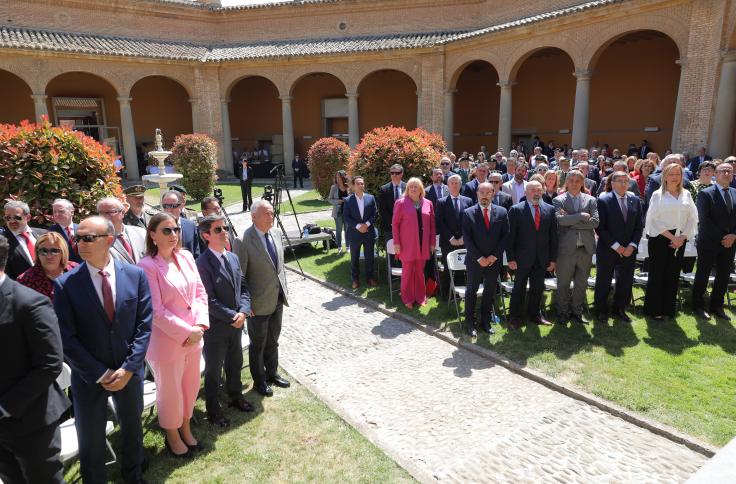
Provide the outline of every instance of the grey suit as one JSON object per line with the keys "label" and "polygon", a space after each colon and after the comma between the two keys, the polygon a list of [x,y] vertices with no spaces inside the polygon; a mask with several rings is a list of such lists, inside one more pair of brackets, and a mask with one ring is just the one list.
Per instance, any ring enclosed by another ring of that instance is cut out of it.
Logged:
{"label": "grey suit", "polygon": [[288,293],[284,263],[284,254],[281,230],[272,227],[269,232],[270,239],[273,244],[277,259],[275,266],[255,226],[250,226],[243,234],[236,245],[236,252],[240,261],[242,273],[246,281],[251,298],[251,308],[255,316],[247,318],[247,327],[251,340],[249,351],[249,361],[250,371],[256,388],[265,386],[268,381],[277,375],[278,363],[278,341],[281,329],[283,304],[288,306]]}
{"label": "grey suit", "polygon": [[125,235],[130,245],[133,252],[133,258],[131,258],[118,237],[110,249],[110,255],[116,260],[131,264],[135,264],[143,258],[146,254],[146,231],[138,226],[124,225]]}
{"label": "grey suit", "polygon": [[[573,282],[572,305],[572,312],[577,315],[581,315],[586,293],[588,279],[592,265],[592,259],[596,246],[594,229],[599,225],[599,219],[596,199],[589,195],[582,193],[578,195],[578,203],[574,203],[574,198],[567,192],[553,199],[556,214],[558,229],[558,251],[556,272],[557,278],[557,313],[560,318],[565,320],[569,314],[570,306],[570,283]],[[590,218],[586,220],[582,213],[590,214]]]}

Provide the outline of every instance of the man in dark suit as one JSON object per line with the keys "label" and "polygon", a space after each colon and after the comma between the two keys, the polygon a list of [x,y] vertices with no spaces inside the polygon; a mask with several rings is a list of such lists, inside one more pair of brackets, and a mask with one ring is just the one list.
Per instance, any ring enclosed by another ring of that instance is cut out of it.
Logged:
{"label": "man in dark suit", "polygon": [[512,197],[506,193],[500,190],[503,184],[502,173],[495,171],[488,174],[488,181],[493,187],[493,194],[492,203],[505,208],[508,212],[513,204]]}
{"label": "man in dark suit", "polygon": [[73,217],[75,209],[72,203],[65,199],[55,199],[52,205],[52,216],[55,223],[50,226],[49,230],[54,231],[62,235],[67,245],[69,256],[69,260],[80,263],[82,260],[78,253],[74,237],[76,233],[77,224],[73,222]]}
{"label": "man in dark suit", "polygon": [[[649,202],[653,193],[660,188],[661,184],[662,173],[665,167],[672,163],[678,163],[683,167],[684,158],[682,155],[676,154],[670,154],[665,157],[660,164],[656,172],[651,174],[648,178],[647,184],[645,188],[644,207],[644,213],[646,214]],[[690,187],[690,183],[687,178],[683,176],[683,186],[687,191]]]}
{"label": "man in dark suit", "polygon": [[[373,196],[364,192],[364,180],[362,176],[357,176],[352,179],[353,193],[345,199],[343,214],[348,237],[351,242],[350,247],[352,288],[356,289],[360,286],[359,277],[359,262],[361,246],[363,248],[367,281],[370,286],[377,286],[374,270],[374,252],[375,236],[373,228],[376,216],[376,203]],[[389,218],[389,231],[391,230]]]}
{"label": "man in dark suit", "polygon": [[72,368],[71,383],[75,415],[75,424],[79,441],[81,473],[84,483],[103,483],[107,481],[105,462],[105,425],[107,418],[107,400],[109,396],[113,398],[120,427],[121,445],[120,460],[123,479],[127,482],[142,482],[142,466],[144,458],[142,425],[144,360],[151,332],[152,314],[151,296],[145,274],[140,267],[114,260],[108,251],[116,239],[113,223],[101,217],[90,217],[80,223],[77,232],[77,241],[80,253],[85,262],[55,280],[54,304],[59,321],[65,358]]}
{"label": "man in dark suit", "polygon": [[162,206],[163,210],[173,216],[179,223],[181,230],[181,235],[182,247],[190,251],[196,260],[200,253],[199,238],[200,240],[195,223],[181,216],[184,205],[184,200],[182,194],[175,190],[168,190],[162,196]]}
{"label": "man in dark suit", "polygon": [[486,182],[489,171],[488,164],[486,163],[480,163],[475,170],[475,178],[464,185],[462,192],[463,196],[470,197],[474,204],[477,203],[477,189],[480,184]]}
{"label": "man in dark suit", "polygon": [[[461,183],[461,176],[454,174],[448,178],[448,187],[449,195],[438,200],[436,205],[435,212],[436,225],[439,236],[439,245],[441,250],[443,263],[444,267],[447,267],[447,255],[452,251],[464,248],[462,232],[462,221],[465,209],[473,205],[472,200],[464,196],[460,195]],[[446,270],[441,273],[442,281],[441,286],[446,295],[449,286],[449,272]]]}
{"label": "man in dark suit", "polygon": [[301,159],[299,154],[297,153],[291,164],[294,175],[294,188],[297,188],[297,180],[299,183],[300,188],[303,188],[303,181],[306,175],[307,169],[307,165],[305,161]]}
{"label": "man in dark suit", "polygon": [[554,207],[542,201],[542,186],[538,181],[528,182],[525,191],[527,201],[513,205],[509,213],[509,235],[506,248],[509,269],[516,271],[510,304],[510,328],[519,329],[521,325],[521,312],[527,290],[527,281],[529,285],[527,307],[527,315],[532,322],[542,325],[552,324],[542,317],[540,310],[541,298],[544,287],[545,271],[554,272],[557,255],[557,226]]}
{"label": "man in dark suit", "polygon": [[626,314],[625,309],[631,299],[637,249],[643,232],[644,216],[640,199],[628,191],[629,177],[625,171],[616,171],[611,176],[613,191],[602,194],[598,201],[599,224],[596,230],[599,237],[596,252],[596,261],[597,265],[594,302],[596,319],[603,321],[607,319],[608,309],[608,296],[614,276],[616,281],[612,314],[627,323],[632,319]]}
{"label": "man in dark suit", "polygon": [[[202,218],[212,215],[224,215],[218,199],[213,196],[209,196],[203,198],[200,204],[202,216]],[[236,236],[234,228],[226,219],[227,233],[227,237],[226,250],[230,251],[234,251]],[[202,233],[198,229],[200,253],[203,253],[208,246],[207,240],[203,237]]]}
{"label": "man in dark suit", "polygon": [[6,203],[4,207],[4,214],[5,226],[2,233],[7,239],[9,244],[9,254],[5,269],[5,274],[14,280],[34,264],[35,256],[35,242],[46,230],[28,227],[28,223],[31,218],[29,205],[21,201],[13,200]]}
{"label": "man in dark suit", "polygon": [[442,178],[442,183],[447,184],[450,176],[454,174],[452,168],[452,162],[450,158],[446,156],[443,156],[440,163],[440,167],[443,175]]}
{"label": "man in dark suit", "polygon": [[[641,196],[639,187],[637,182],[632,178],[628,178],[628,191],[635,195],[639,198]],[[625,161],[621,160],[617,160],[613,165],[613,172],[623,172],[628,173],[628,169]],[[610,174],[602,179],[600,184],[597,189],[597,196],[599,196],[605,192],[608,179],[611,175]]]}
{"label": "man in dark suit", "polygon": [[253,316],[248,288],[242,274],[238,257],[226,249],[229,231],[224,216],[212,214],[203,218],[199,225],[199,231],[208,243],[208,249],[203,251],[197,261],[197,266],[208,297],[210,329],[204,333],[204,347],[203,351],[205,362],[204,386],[207,415],[210,422],[220,427],[229,427],[229,422],[222,413],[218,396],[222,380],[223,368],[226,379],[226,387],[230,400],[230,406],[244,412],[253,411],[253,406],[243,398],[242,390],[241,369],[243,363],[242,342],[243,327],[247,316]]}
{"label": "man in dark suit", "polygon": [[404,171],[402,166],[398,164],[394,164],[390,169],[391,181],[380,188],[377,201],[381,220],[381,227],[385,240],[392,239],[392,220],[394,205],[395,201],[402,197],[406,187],[406,183],[402,181]]}
{"label": "man in dark suit", "polygon": [[692,293],[692,304],[695,311],[702,318],[709,319],[710,315],[705,311],[704,296],[711,271],[715,265],[716,274],[710,299],[710,312],[722,319],[728,319],[723,308],[723,301],[727,288],[736,250],[736,193],[736,189],[730,187],[734,171],[732,165],[722,161],[717,167],[715,183],[701,191],[697,198],[699,225],[697,240],[697,268]]}
{"label": "man in dark suit", "polygon": [[641,159],[645,159],[650,152],[651,152],[651,148],[649,147],[647,139],[643,139],[641,145],[638,149],[638,157]]}
{"label": "man in dark suit", "polygon": [[69,401],[56,383],[56,379],[62,370],[63,352],[56,316],[48,298],[11,280],[4,272],[10,246],[4,236],[0,236],[0,327],[3,333],[0,342],[0,382],[0,480],[9,483],[19,482],[40,483],[63,483],[63,467],[59,459],[61,444],[58,422],[62,414],[69,406]]}
{"label": "man in dark suit", "polygon": [[483,283],[483,291],[480,318],[480,330],[490,334],[494,333],[490,325],[491,321],[491,309],[496,293],[496,286],[502,264],[508,230],[507,211],[502,207],[492,204],[493,188],[489,182],[479,184],[477,192],[478,200],[477,204],[465,210],[465,215],[462,221],[462,235],[467,251],[465,262],[467,273],[467,287],[465,305],[465,331],[472,336],[476,336],[475,319],[475,309],[478,287]]}
{"label": "man in dark suit", "polygon": [[253,168],[249,166],[247,158],[243,158],[241,164],[239,175],[242,198],[242,211],[244,212],[250,209],[253,201],[252,192],[252,185],[254,177]]}
{"label": "man in dark suit", "polygon": [[705,161],[711,161],[712,157],[707,154],[706,147],[702,146],[698,151],[698,155],[689,159],[687,162],[686,166],[690,171],[693,175],[697,176],[700,164]]}
{"label": "man in dark suit", "polygon": [[441,198],[445,197],[449,194],[448,187],[443,182],[443,171],[439,168],[433,168],[431,175],[432,183],[425,188],[425,198],[431,201],[436,209],[437,201]]}

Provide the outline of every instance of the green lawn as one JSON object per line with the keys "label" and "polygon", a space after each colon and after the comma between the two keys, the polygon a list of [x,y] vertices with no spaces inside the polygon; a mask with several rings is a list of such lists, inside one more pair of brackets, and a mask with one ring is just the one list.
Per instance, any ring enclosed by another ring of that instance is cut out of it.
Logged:
{"label": "green lawn", "polygon": [[[293,198],[294,207],[297,214],[318,211],[331,209],[331,204],[325,200],[324,201],[316,190],[312,190],[308,192]],[[285,194],[282,197],[282,211],[286,214],[293,213],[292,209]]]}
{"label": "green lawn", "polygon": [[[611,320],[606,324],[573,325],[545,327],[534,326],[512,333],[501,326],[495,326],[496,334],[491,336],[481,333],[476,344],[500,353],[521,364],[545,373],[561,381],[575,385],[589,392],[716,445],[724,445],[736,435],[736,330],[733,323],[716,320],[702,322],[685,312],[674,322],[659,322],[643,317],[639,310],[629,312],[634,319],[633,325]],[[393,303],[389,302],[385,261],[382,257],[375,260],[381,284],[378,288],[361,287],[355,294],[380,302],[397,311],[411,314],[433,328],[442,328],[457,337],[462,335],[454,306],[433,298],[427,306],[409,312],[401,303],[398,294],[394,294]],[[303,249],[298,252],[304,271],[349,289],[351,282],[348,255],[338,256],[334,249],[327,252]],[[331,220],[320,220],[318,225],[330,225]],[[682,290],[684,297],[689,296],[689,287]],[[636,297],[643,295],[641,289],[635,289]],[[592,306],[592,289],[588,295]]]}
{"label": "green lawn", "polygon": [[[169,456],[164,447],[163,432],[159,429],[155,415],[149,418],[146,412],[144,423],[144,446],[150,465],[144,476],[148,482],[198,483],[285,482],[305,481],[326,482],[412,482],[412,478],[380,450],[334,413],[306,389],[292,379],[292,387],[288,389],[275,388],[275,397],[265,398],[250,390],[245,397],[257,407],[254,413],[242,413],[225,408],[226,415],[232,422],[228,429],[214,428],[205,419],[203,396],[196,402],[195,415],[199,422],[193,428],[195,435],[207,448],[195,458],[184,462]],[[68,483],[79,477],[78,460],[66,470],[65,477]],[[111,482],[121,482],[118,463],[107,468]],[[116,450],[120,449],[116,431],[110,439]],[[248,371],[244,370],[244,382],[251,383]]]}

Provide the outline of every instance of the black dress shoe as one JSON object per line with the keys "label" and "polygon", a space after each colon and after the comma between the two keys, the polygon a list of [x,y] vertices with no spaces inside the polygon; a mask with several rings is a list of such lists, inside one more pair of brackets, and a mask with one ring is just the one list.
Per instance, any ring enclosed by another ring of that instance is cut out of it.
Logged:
{"label": "black dress shoe", "polygon": [[569,315],[565,314],[561,315],[558,315],[557,318],[557,324],[566,325],[570,320],[571,319]]}
{"label": "black dress shoe", "polygon": [[204,450],[204,446],[199,442],[195,444],[191,444],[191,445],[186,442],[181,435],[181,431],[180,433],[180,437],[182,437],[182,440],[189,450],[191,452],[202,451]]}
{"label": "black dress shoe", "polygon": [[242,412],[250,412],[254,410],[254,408],[252,404],[248,402],[245,398],[241,396],[242,397],[232,399],[228,405],[229,407],[234,408]]}
{"label": "black dress shoe", "polygon": [[181,454],[178,454],[174,452],[169,443],[167,438],[164,435],[165,446],[170,456],[180,459],[188,459],[192,457],[192,453],[190,449],[188,448],[187,447],[187,451]]}
{"label": "black dress shoe", "polygon": [[222,414],[207,414],[207,420],[211,423],[221,428],[226,428],[230,426],[230,421]]}
{"label": "black dress shoe", "polygon": [[572,314],[571,316],[571,320],[576,323],[584,325],[589,323],[585,320],[581,314]]}
{"label": "black dress shoe", "polygon": [[519,330],[521,326],[520,322],[516,319],[513,319],[509,321],[507,325],[508,327],[508,329],[515,330],[513,331]]}
{"label": "black dress shoe", "polygon": [[279,375],[275,375],[274,377],[270,378],[268,382],[278,387],[283,388],[289,388],[290,386],[290,382]]}
{"label": "black dress shoe", "polygon": [[627,323],[631,323],[632,321],[631,317],[622,309],[621,309],[614,312],[615,316],[619,319]]}
{"label": "black dress shoe", "polygon": [[273,391],[271,387],[271,386],[264,384],[262,385],[257,385],[254,387],[257,392],[263,396],[270,397],[274,396],[273,395]]}
{"label": "black dress shoe", "polygon": [[695,308],[694,311],[695,316],[699,318],[707,320],[711,318],[711,316],[705,309],[701,308]]}
{"label": "black dress shoe", "polygon": [[730,319],[726,313],[725,312],[723,308],[713,308],[712,310],[711,308],[711,313],[720,319]]}

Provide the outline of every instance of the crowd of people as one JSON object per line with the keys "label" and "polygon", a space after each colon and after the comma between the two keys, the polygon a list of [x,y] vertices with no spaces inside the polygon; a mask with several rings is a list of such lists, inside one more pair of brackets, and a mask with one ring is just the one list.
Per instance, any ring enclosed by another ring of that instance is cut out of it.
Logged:
{"label": "crowd of people", "polygon": [[[242,333],[245,326],[250,338],[248,357],[254,390],[265,397],[273,396],[273,386],[287,388],[291,383],[278,373],[278,346],[283,306],[288,304],[281,231],[273,227],[274,210],[267,200],[256,200],[251,206],[253,225],[236,239],[216,197],[207,197],[201,202],[202,214],[197,223],[186,218],[184,189],[166,191],[161,197],[162,212],[154,212],[144,206],[144,186],[126,188],[124,201],[108,197],[97,201],[97,215],[73,223],[75,207],[69,200],[55,199],[51,208],[54,223],[47,230],[29,227],[30,207],[21,200],[8,201],[4,207],[5,226],[0,234],[0,323],[3,329],[0,353],[5,369],[0,376],[0,482],[63,482],[59,420],[72,409],[78,442],[81,474],[84,483],[106,483],[106,427],[109,396],[112,400],[120,430],[120,462],[122,478],[127,482],[143,482],[144,458],[142,422],[144,378],[154,378],[158,419],[169,455],[189,460],[207,446],[195,437],[190,424],[203,370],[206,417],[216,427],[231,425],[222,408],[220,391],[224,379],[228,407],[241,412],[254,411],[253,404],[244,398],[241,372],[243,362]],[[72,404],[57,382],[65,361],[70,367]]]}
{"label": "crowd of people", "polygon": [[[428,175],[432,182],[424,187],[421,178],[405,180],[402,165],[390,166],[388,181],[374,196],[365,192],[365,180],[358,175],[349,180],[344,170],[338,171],[328,197],[337,229],[337,252],[350,247],[352,288],[361,287],[359,259],[364,258],[367,283],[376,286],[374,245],[381,230],[392,265],[401,266],[401,300],[409,309],[426,304],[432,280],[439,271],[443,296],[450,290],[448,270],[435,270],[435,245],[439,245],[444,269],[450,252],[465,249],[466,284],[464,330],[474,337],[478,329],[492,334],[492,312],[499,282],[513,279],[507,327],[515,331],[525,324],[551,325],[540,305],[546,281],[556,280],[556,318],[558,324],[588,323],[584,312],[589,278],[595,263],[594,318],[604,322],[611,316],[630,323],[626,308],[630,304],[638,252],[643,252],[647,278],[643,312],[655,320],[675,318],[681,273],[692,271],[697,260],[691,299],[692,310],[701,318],[728,318],[723,307],[736,252],[736,180],[733,175],[736,157],[713,161],[703,147],[692,159],[670,151],[662,160],[644,140],[640,146],[631,145],[626,154],[606,146],[572,150],[536,139],[527,157],[521,145],[506,155],[500,150],[491,156],[483,146],[477,155],[447,153]],[[704,296],[712,273],[715,277],[707,309]],[[482,285],[482,305],[476,317],[477,292]]]}

